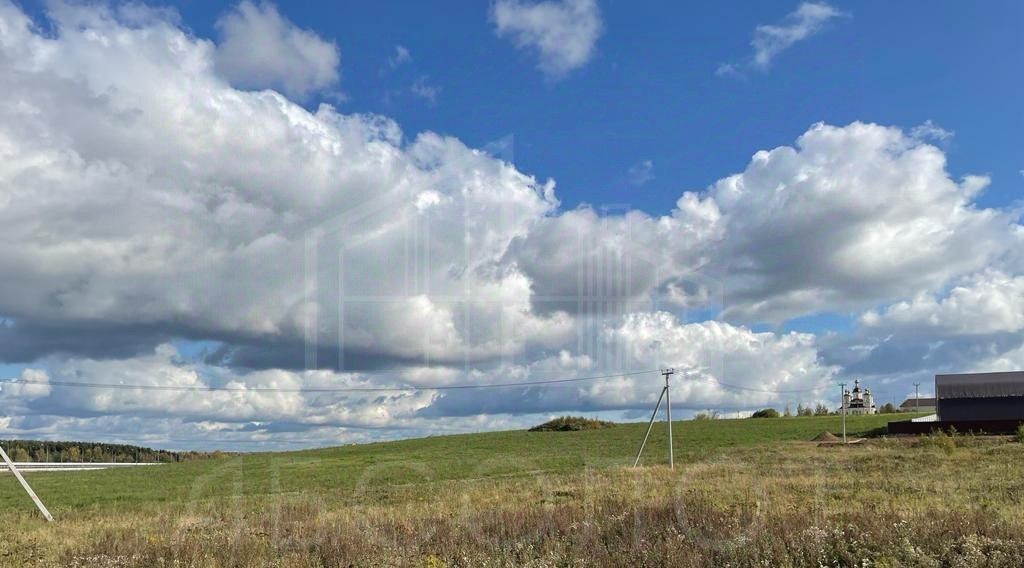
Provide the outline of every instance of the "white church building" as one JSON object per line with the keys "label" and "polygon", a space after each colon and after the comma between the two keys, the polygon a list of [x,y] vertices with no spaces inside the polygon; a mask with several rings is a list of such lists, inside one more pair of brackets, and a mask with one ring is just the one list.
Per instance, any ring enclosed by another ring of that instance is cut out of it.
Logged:
{"label": "white church building", "polygon": [[844,391],[840,412],[845,408],[846,413],[853,415],[874,414],[877,412],[870,389],[861,389],[859,380],[855,380],[853,391]]}

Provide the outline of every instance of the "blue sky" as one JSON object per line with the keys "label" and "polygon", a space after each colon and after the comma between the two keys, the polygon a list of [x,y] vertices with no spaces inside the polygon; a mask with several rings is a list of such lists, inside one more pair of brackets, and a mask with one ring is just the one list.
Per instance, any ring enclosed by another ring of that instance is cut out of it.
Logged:
{"label": "blue sky", "polygon": [[[661,214],[671,208],[682,190],[698,190],[745,165],[754,150],[786,144],[817,121],[841,125],[857,120],[912,127],[930,120],[955,134],[948,156],[953,173],[989,173],[994,181],[979,204],[1003,205],[1020,198],[1024,113],[1012,111],[1024,96],[1024,83],[1020,71],[1024,50],[1020,29],[1024,5],[1011,0],[986,2],[983,6],[943,6],[927,1],[832,3],[843,15],[829,21],[821,32],[785,50],[767,71],[751,71],[742,78],[716,77],[718,65],[749,58],[755,26],[781,22],[797,5],[793,2],[644,3],[612,1],[600,3],[604,28],[590,62],[555,81],[534,69],[534,58],[496,36],[487,22],[489,8],[486,2],[289,3],[278,8],[289,20],[337,43],[341,53],[341,91],[348,97],[339,107],[351,112],[375,112],[396,118],[408,136],[427,130],[456,136],[475,148],[514,135],[514,159],[519,169],[540,177],[555,178],[564,208],[582,203],[630,207]],[[158,3],[176,9],[186,27],[201,37],[217,37],[215,22],[235,2],[185,2]],[[640,190],[630,183],[629,169],[651,159],[654,177]],[[428,85],[440,88],[435,105],[417,98],[409,89],[424,76]],[[387,67],[398,45],[408,49],[411,59],[392,70]],[[334,98],[317,96],[302,102],[311,107]],[[44,7],[33,2],[25,5],[40,14]]]}
{"label": "blue sky", "polygon": [[[0,311],[0,377],[21,380],[0,393],[0,426],[38,437],[73,431],[99,438],[141,428],[153,438],[197,439],[213,431],[242,441],[302,430],[317,444],[526,425],[548,414],[579,411],[634,418],[654,394],[635,380],[545,395],[526,390],[495,400],[435,393],[365,400],[348,397],[156,397],[61,387],[59,381],[254,386],[445,384],[600,374],[664,364],[703,369],[701,379],[675,399],[683,414],[709,408],[738,413],[760,406],[832,400],[834,381],[862,377],[882,399],[898,401],[937,372],[1024,367],[1024,230],[1021,226],[1024,4],[733,2],[695,4],[576,0],[499,0],[495,2],[64,4],[0,0],[0,18],[10,31],[0,44],[0,80],[12,86],[0,118],[0,142],[15,140],[0,171],[0,218],[13,246],[0,247]],[[741,396],[718,383],[807,391],[803,399]]]}
{"label": "blue sky", "polygon": [[[488,5],[484,2],[287,3],[280,10],[297,24],[336,41],[341,51],[342,89],[351,99],[340,107],[353,112],[375,112],[394,117],[409,136],[426,129],[452,135],[477,148],[513,134],[517,167],[536,176],[555,178],[564,208],[584,202],[596,205],[626,205],[654,213],[667,212],[683,190],[701,189],[725,175],[743,169],[753,151],[789,143],[814,122],[844,124],[857,120],[912,127],[930,120],[955,133],[948,156],[952,173],[990,173],[994,183],[979,202],[1002,205],[1020,197],[1024,114],[1014,110],[1024,96],[1024,80],[1020,72],[1024,49],[1020,31],[1024,5],[1013,1],[986,2],[983,6],[941,5],[926,1],[834,3],[846,15],[830,20],[822,31],[782,52],[767,72],[753,71],[741,80],[714,75],[719,64],[749,58],[755,26],[780,22],[797,7],[795,2],[640,3],[601,2],[604,30],[591,61],[555,82],[536,71],[534,59],[495,35],[487,23]],[[215,37],[214,21],[232,4],[223,2],[185,2],[175,5],[187,26],[203,37]],[[410,86],[423,75],[441,90],[433,107],[409,93]],[[651,159],[654,177],[640,189],[629,183],[629,168]],[[381,73],[398,44],[408,48],[412,60],[389,73]]]}

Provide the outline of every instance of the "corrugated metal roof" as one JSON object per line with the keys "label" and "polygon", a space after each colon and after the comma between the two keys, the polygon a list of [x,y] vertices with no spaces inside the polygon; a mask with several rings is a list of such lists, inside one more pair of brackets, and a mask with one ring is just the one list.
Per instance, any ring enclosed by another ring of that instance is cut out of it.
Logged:
{"label": "corrugated metal roof", "polygon": [[1024,396],[1024,371],[1008,372],[936,375],[935,380],[937,399],[1002,397]]}
{"label": "corrugated metal roof", "polygon": [[[918,404],[922,407],[934,407],[936,403],[936,399],[932,397],[921,397]],[[916,398],[908,398],[902,404],[901,402],[900,408],[913,408],[918,405]]]}

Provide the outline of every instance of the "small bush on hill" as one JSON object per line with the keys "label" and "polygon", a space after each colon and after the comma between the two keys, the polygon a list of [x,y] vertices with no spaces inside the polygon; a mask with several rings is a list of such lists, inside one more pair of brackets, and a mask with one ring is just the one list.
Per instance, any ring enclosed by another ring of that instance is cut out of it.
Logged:
{"label": "small bush on hill", "polygon": [[575,431],[599,429],[614,426],[613,422],[570,416],[564,416],[552,420],[529,429],[530,432],[553,431]]}
{"label": "small bush on hill", "polygon": [[1017,429],[1015,435],[1015,439],[1017,442],[1024,443],[1024,424],[1020,424]]}
{"label": "small bush on hill", "polygon": [[780,417],[779,412],[772,408],[767,408],[756,411],[752,414],[751,418],[776,418]]}

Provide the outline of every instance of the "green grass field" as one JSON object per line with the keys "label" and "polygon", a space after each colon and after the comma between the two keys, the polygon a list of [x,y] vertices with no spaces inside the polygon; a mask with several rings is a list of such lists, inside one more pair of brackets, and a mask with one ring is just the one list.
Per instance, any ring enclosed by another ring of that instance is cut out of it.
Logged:
{"label": "green grass field", "polygon": [[[350,491],[372,487],[507,476],[566,473],[631,465],[647,425],[635,423],[599,430],[576,432],[537,432],[515,431],[433,437],[296,452],[256,453],[143,468],[69,473],[29,473],[31,483],[55,514],[73,513],[77,510],[176,502],[232,495],[261,495],[277,493]],[[784,441],[807,440],[824,431],[841,432],[841,417],[828,416],[784,419],[677,421],[674,426],[675,457],[681,463],[706,460],[736,447]],[[0,510],[33,512],[35,508],[12,478],[0,487]],[[667,444],[663,422],[653,429],[642,463],[647,465],[667,463]],[[853,437],[884,426],[892,416],[847,417],[847,430]]]}
{"label": "green grass field", "polygon": [[[1005,437],[873,438],[860,445],[824,447],[806,441],[823,431],[840,431],[839,416],[768,419],[683,421],[673,425],[677,469],[667,470],[664,425],[655,428],[641,469],[629,468],[647,424],[628,424],[584,432],[504,432],[450,436],[297,452],[248,454],[143,468],[89,472],[31,474],[28,478],[59,520],[50,526],[42,521],[11,475],[0,478],[0,565],[77,566],[576,566],[593,565],[748,566],[1024,566],[1024,445]],[[876,431],[894,416],[848,417],[850,436]]]}

